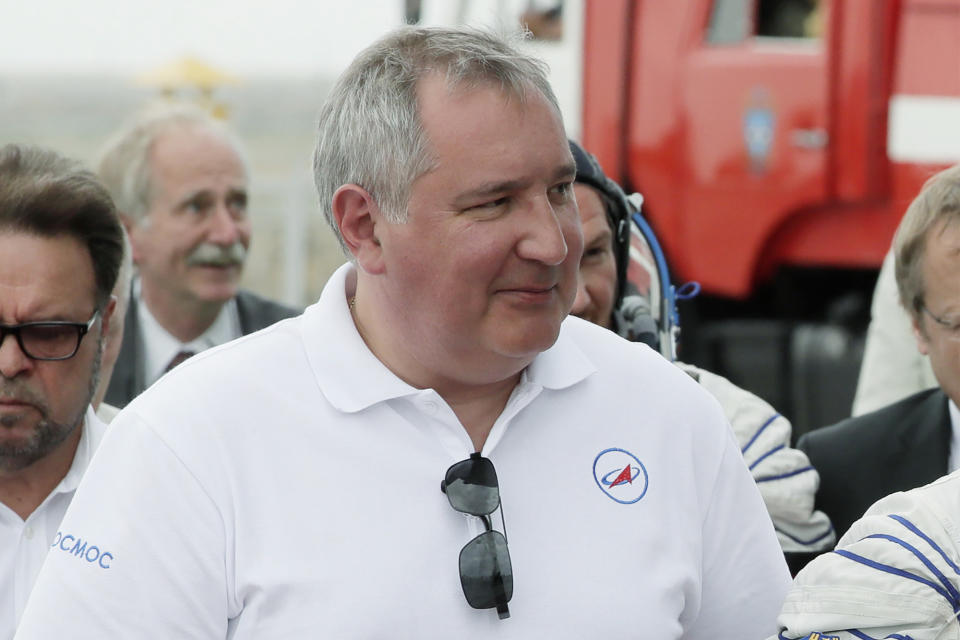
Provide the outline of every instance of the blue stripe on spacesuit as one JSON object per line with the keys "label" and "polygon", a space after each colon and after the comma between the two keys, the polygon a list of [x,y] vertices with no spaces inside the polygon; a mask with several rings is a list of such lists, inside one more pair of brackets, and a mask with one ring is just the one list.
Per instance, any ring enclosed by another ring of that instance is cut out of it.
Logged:
{"label": "blue stripe on spacesuit", "polygon": [[776,413],[768,419],[756,432],[742,449],[741,454],[745,453],[767,427],[777,419],[781,415],[778,413]]}
{"label": "blue stripe on spacesuit", "polygon": [[844,549],[837,549],[832,552],[841,556],[874,569],[921,583],[931,588],[945,598],[952,606],[954,611],[957,611],[958,604],[951,598],[950,594],[939,585],[931,581],[901,569],[886,565],[853,553]]}
{"label": "blue stripe on spacesuit", "polygon": [[879,639],[869,636],[861,631],[854,629],[846,630],[846,631],[863,640],[913,640],[910,635],[893,634],[886,636],[882,639]]}
{"label": "blue stripe on spacesuit", "polygon": [[[848,629],[843,631],[863,640],[914,640],[910,635],[893,634],[886,636],[882,639],[872,637],[857,629]],[[784,635],[782,629],[777,636],[779,640],[832,640],[838,638],[838,636],[832,635],[825,635],[821,632],[812,632],[804,636],[792,638]]]}
{"label": "blue stripe on spacesuit", "polygon": [[759,458],[749,465],[749,469],[752,470],[768,457],[776,452],[785,448],[785,444],[781,444],[777,446],[761,455]]}
{"label": "blue stripe on spacesuit", "polygon": [[943,573],[920,551],[905,541],[887,534],[873,534],[866,537],[869,539],[884,539],[893,542],[910,551],[918,559],[934,574],[945,589],[950,594],[954,612],[960,610],[960,593]]}
{"label": "blue stripe on spacesuit", "polygon": [[960,569],[948,556],[939,545],[923,532],[915,525],[904,517],[893,514],[887,516],[898,522],[930,545],[953,570],[960,576]]}
{"label": "blue stripe on spacesuit", "polygon": [[766,482],[778,480],[790,477],[814,470],[812,466],[808,466],[782,474],[771,476],[763,476],[754,479],[756,483]]}
{"label": "blue stripe on spacesuit", "polygon": [[825,532],[809,540],[802,540],[794,536],[789,533],[775,527],[776,532],[783,535],[796,543],[803,545],[810,545],[820,541],[829,536],[833,531],[832,525],[830,525]]}

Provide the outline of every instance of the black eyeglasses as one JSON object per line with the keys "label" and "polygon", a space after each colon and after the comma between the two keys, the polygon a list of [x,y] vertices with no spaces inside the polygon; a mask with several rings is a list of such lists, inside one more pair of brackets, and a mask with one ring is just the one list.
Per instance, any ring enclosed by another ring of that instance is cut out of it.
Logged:
{"label": "black eyeglasses", "polygon": [[496,471],[491,461],[474,452],[470,458],[452,465],[447,471],[440,488],[446,495],[452,507],[457,511],[482,518],[486,530],[467,543],[460,552],[459,563],[461,583],[468,604],[475,609],[496,608],[500,620],[510,616],[507,604],[512,597],[513,587],[512,568],[505,535],[493,530],[490,515],[501,505]]}
{"label": "black eyeglasses", "polygon": [[0,346],[9,333],[15,337],[22,352],[31,359],[46,361],[66,360],[74,356],[77,352],[83,337],[92,327],[100,313],[98,308],[89,321],[85,323],[62,321],[52,321],[30,322],[12,325],[0,325]]}

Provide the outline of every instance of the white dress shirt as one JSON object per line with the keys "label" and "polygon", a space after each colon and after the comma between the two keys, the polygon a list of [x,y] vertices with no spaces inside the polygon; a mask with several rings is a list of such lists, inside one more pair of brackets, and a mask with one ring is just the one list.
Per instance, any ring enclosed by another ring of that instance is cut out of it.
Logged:
{"label": "white dress shirt", "polygon": [[957,405],[953,400],[949,400],[948,405],[951,424],[951,442],[949,459],[948,464],[948,474],[960,469],[960,412]]}
{"label": "white dress shirt", "polygon": [[146,385],[150,386],[164,374],[168,365],[179,352],[184,351],[198,353],[211,347],[226,343],[242,335],[235,298],[225,303],[211,326],[202,334],[190,342],[183,343],[167,331],[153,315],[141,297],[141,284],[138,279],[134,286],[134,294],[140,302],[137,306],[138,320],[144,344],[144,353],[145,357],[144,368]]}
{"label": "white dress shirt", "polygon": [[5,504],[0,503],[0,608],[0,640],[8,640],[12,638],[28,597],[65,512],[84,473],[106,430],[106,425],[97,418],[92,409],[88,407],[81,436],[71,467],[57,486],[25,521]]}

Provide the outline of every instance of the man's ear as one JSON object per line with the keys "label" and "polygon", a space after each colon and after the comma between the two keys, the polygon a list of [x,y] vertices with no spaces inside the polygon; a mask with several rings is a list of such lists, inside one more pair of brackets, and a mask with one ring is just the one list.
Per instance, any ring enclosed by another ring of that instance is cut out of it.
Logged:
{"label": "man's ear", "polygon": [[113,317],[117,307],[118,300],[116,295],[111,295],[101,314],[101,336],[107,336],[111,323],[114,319]]}
{"label": "man's ear", "polygon": [[918,351],[924,355],[929,355],[929,341],[926,335],[924,328],[920,326],[921,318],[916,314],[911,314],[911,324]]}
{"label": "man's ear", "polygon": [[129,247],[133,264],[139,265],[141,257],[139,248],[140,242],[140,237],[139,233],[141,229],[142,225],[127,214],[123,212],[118,212],[119,218],[126,232],[129,243]]}
{"label": "man's ear", "polygon": [[377,225],[382,219],[382,215],[377,204],[369,192],[355,184],[341,185],[332,198],[331,206],[334,219],[346,246],[363,272],[374,274],[380,273],[384,270],[382,249],[377,234]]}

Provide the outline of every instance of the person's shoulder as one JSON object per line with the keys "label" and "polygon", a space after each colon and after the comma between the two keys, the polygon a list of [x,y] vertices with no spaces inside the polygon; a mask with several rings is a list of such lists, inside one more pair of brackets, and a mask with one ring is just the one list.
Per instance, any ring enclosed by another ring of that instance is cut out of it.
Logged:
{"label": "person's shoulder", "polygon": [[938,638],[942,622],[955,617],[951,596],[944,590],[929,585],[946,584],[944,576],[955,575],[960,556],[960,536],[955,515],[960,511],[960,471],[922,487],[892,494],[877,501],[844,535],[833,552],[819,556],[800,572],[778,618],[791,638],[813,632],[829,633],[836,629],[853,629],[869,633],[870,637],[895,637],[887,634],[911,629],[915,638]]}
{"label": "person's shoulder", "polygon": [[578,347],[594,359],[598,359],[602,364],[613,365],[618,363],[625,366],[635,366],[639,364],[667,369],[673,368],[671,363],[659,353],[642,343],[629,341],[613,331],[571,315],[562,324],[562,334],[576,343]]}
{"label": "person's shoulder", "polygon": [[[894,495],[904,502],[899,511],[907,511],[911,505],[915,505],[928,511],[934,515],[938,522],[942,523],[955,546],[960,550],[960,527],[957,526],[956,519],[960,518],[960,469],[921,487]],[[881,499],[868,513],[877,512],[882,513],[893,510],[895,506]]]}
{"label": "person's shoulder", "polygon": [[866,414],[845,419],[832,425],[813,430],[800,438],[801,449],[811,444],[823,445],[852,438],[859,439],[869,434],[869,440],[876,440],[877,430],[887,428],[899,428],[908,423],[908,416],[928,407],[930,403],[936,404],[944,394],[938,387],[922,391],[906,398]]}
{"label": "person's shoulder", "polygon": [[297,363],[305,363],[307,359],[298,317],[272,325],[196,354],[165,375],[134,399],[129,406],[139,406],[148,414],[174,415],[193,408],[208,407],[215,408],[230,401],[226,394],[242,394],[248,389],[251,393],[284,383],[297,370]]}
{"label": "person's shoulder", "polygon": [[704,417],[712,415],[723,423],[725,419],[717,401],[689,375],[646,344],[630,341],[605,328],[572,316],[564,321],[562,337],[573,341],[596,369],[595,377],[606,394],[612,394],[626,407],[644,406],[645,412],[671,416],[671,423],[677,421],[687,424],[701,424]]}
{"label": "person's shoulder", "polygon": [[266,298],[246,289],[242,289],[237,292],[236,300],[237,308],[245,331],[260,329],[284,319],[300,315],[302,310]]}

